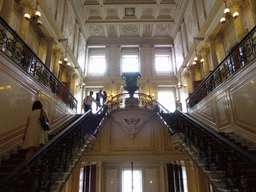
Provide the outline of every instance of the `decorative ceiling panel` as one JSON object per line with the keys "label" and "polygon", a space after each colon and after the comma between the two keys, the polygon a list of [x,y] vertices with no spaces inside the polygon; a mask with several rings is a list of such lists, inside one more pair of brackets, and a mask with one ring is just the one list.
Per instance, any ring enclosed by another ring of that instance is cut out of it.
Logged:
{"label": "decorative ceiling panel", "polygon": [[104,27],[103,25],[90,25],[89,28],[90,36],[93,37],[103,37],[105,36]]}
{"label": "decorative ceiling panel", "polygon": [[117,32],[116,25],[113,25],[111,24],[107,26],[108,34],[109,37],[117,37]]}
{"label": "decorative ceiling panel", "polygon": [[167,23],[163,23],[159,24],[156,24],[156,29],[155,36],[170,36],[171,26],[171,24]]}
{"label": "decorative ceiling panel", "polygon": [[139,24],[121,24],[120,27],[120,34],[121,38],[123,36],[139,36]]}
{"label": "decorative ceiling panel", "polygon": [[176,23],[179,17],[177,13],[184,14],[181,10],[178,10],[184,2],[186,0],[117,0],[84,0],[84,7],[83,7],[86,17],[84,20],[85,24],[85,28],[87,29],[89,35],[88,38],[99,37],[107,38],[112,37],[120,37],[124,38],[137,37],[149,37],[153,38],[158,37],[170,37],[175,36],[176,31],[174,31],[173,27]]}

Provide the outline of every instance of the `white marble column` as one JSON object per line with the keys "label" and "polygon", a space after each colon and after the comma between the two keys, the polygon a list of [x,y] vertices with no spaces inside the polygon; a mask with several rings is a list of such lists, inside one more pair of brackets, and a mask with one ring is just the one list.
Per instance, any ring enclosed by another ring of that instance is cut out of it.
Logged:
{"label": "white marble column", "polygon": [[53,56],[53,50],[54,42],[55,44],[54,38],[50,37],[46,39],[47,43],[47,52],[46,56],[45,65],[51,70],[49,71],[53,71],[53,66],[52,62]]}
{"label": "white marble column", "polygon": [[210,54],[210,60],[211,58],[210,66],[210,70],[214,70],[218,65],[218,63],[219,65],[218,60],[215,47],[215,40],[216,40],[215,36],[209,36],[207,41],[208,41],[209,48]]}

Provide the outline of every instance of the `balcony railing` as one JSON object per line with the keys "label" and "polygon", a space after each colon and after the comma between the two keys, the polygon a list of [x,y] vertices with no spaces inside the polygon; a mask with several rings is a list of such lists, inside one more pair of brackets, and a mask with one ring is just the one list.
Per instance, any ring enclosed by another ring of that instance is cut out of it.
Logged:
{"label": "balcony railing", "polygon": [[186,99],[187,107],[191,108],[199,102],[210,93],[227,79],[231,77],[233,75],[240,69],[255,58],[256,54],[256,27],[254,27],[246,36],[228,55],[216,68],[215,70],[211,72],[209,76],[203,80],[193,93]]}
{"label": "balcony railing", "polygon": [[47,87],[50,91],[65,103],[70,108],[75,111],[77,110],[77,101],[74,97],[62,83],[60,80],[55,77],[55,76],[44,64],[37,56],[25,43],[7,23],[0,16],[0,49],[7,55],[19,66],[30,75]]}

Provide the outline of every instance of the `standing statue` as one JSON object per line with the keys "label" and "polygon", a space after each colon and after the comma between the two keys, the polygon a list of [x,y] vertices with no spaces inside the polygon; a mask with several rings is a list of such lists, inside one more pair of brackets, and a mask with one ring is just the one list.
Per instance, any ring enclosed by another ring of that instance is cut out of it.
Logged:
{"label": "standing statue", "polygon": [[138,72],[124,72],[123,74],[122,72],[121,78],[125,80],[126,80],[126,84],[124,88],[130,95],[130,98],[134,98],[133,96],[136,90],[137,91],[139,87],[137,84],[137,79],[140,79],[142,75]]}

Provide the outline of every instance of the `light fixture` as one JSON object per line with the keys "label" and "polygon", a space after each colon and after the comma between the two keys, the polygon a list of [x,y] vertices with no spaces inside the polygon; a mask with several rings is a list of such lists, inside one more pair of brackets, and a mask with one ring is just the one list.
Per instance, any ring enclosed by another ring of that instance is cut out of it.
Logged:
{"label": "light fixture", "polygon": [[205,40],[204,39],[203,37],[194,37],[195,50],[195,54],[196,54],[193,60],[192,64],[195,65],[196,65],[196,64],[201,62],[201,59],[199,62],[199,58],[197,52],[197,47],[196,40],[201,41]]}
{"label": "light fixture", "polygon": [[78,84],[76,84],[76,85],[77,88],[81,88],[85,87],[85,83],[80,84],[82,83]]}
{"label": "light fixture", "polygon": [[[32,16],[28,13],[26,13],[24,14],[24,18],[29,21],[30,20],[32,19],[37,25],[42,25],[42,22],[40,18],[41,18],[41,12],[39,11],[38,10],[39,1],[37,1],[36,4],[36,9],[34,10],[34,14]],[[21,3],[21,1],[16,1],[19,3]]]}
{"label": "light fixture", "polygon": [[237,11],[232,14],[234,15],[231,15],[231,11],[229,7],[227,6],[227,2],[226,1],[228,0],[223,0],[225,4],[224,14],[222,18],[220,20],[221,23],[225,23],[227,20],[228,19],[232,18],[236,19],[239,15],[239,13]]}
{"label": "light fixture", "polygon": [[69,61],[68,63],[67,52],[68,39],[66,38],[64,39],[58,39],[58,42],[63,43],[61,42],[66,42],[65,55],[63,61],[60,60],[59,63],[61,66],[63,64],[65,66],[71,66],[71,64]]}

